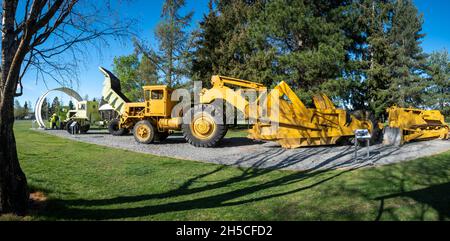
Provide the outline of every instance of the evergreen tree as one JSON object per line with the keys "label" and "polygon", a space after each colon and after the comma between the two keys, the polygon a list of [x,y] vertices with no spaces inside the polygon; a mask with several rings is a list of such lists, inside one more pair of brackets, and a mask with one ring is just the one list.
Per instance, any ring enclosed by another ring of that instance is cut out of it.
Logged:
{"label": "evergreen tree", "polygon": [[195,36],[196,50],[192,53],[193,57],[191,78],[209,83],[210,76],[216,74],[227,75],[263,83],[270,87],[282,80],[286,80],[307,103],[313,93],[325,92],[347,108],[357,110],[368,110],[380,118],[385,116],[386,108],[396,104],[402,106],[417,105],[421,103],[420,92],[424,87],[422,78],[426,57],[420,47],[422,37],[422,18],[411,0],[354,0],[350,1],[304,0],[218,0],[209,2],[209,13],[205,15]]}
{"label": "evergreen tree", "polygon": [[261,82],[265,79],[260,70],[264,67],[263,63],[251,62],[254,49],[252,42],[252,37],[249,31],[250,25],[257,15],[264,7],[264,0],[238,0],[234,1],[224,0],[217,0],[214,7],[212,1],[209,2],[209,13],[204,18],[200,24],[200,29],[196,34],[195,38],[196,48],[192,55],[193,62],[191,72],[191,78],[198,81],[203,81],[204,85],[208,86],[212,75],[220,74],[254,81]]}
{"label": "evergreen tree", "polygon": [[99,105],[100,107],[106,104],[108,104],[105,100],[104,98],[101,98]]}
{"label": "evergreen tree", "polygon": [[29,104],[30,104],[29,102],[25,101],[23,107],[18,100],[15,100],[14,105],[14,115],[15,119],[21,120],[25,118],[30,112]]}
{"label": "evergreen tree", "polygon": [[344,83],[347,101],[354,109],[362,109],[371,111],[379,118],[385,117],[387,108],[393,105],[407,106],[412,105],[417,105],[420,100],[418,98],[423,81],[420,77],[423,69],[425,57],[420,47],[422,19],[412,1],[406,0],[355,0],[349,12],[349,17],[345,29],[352,42],[347,49],[351,57],[344,75],[345,79]]}
{"label": "evergreen tree", "polygon": [[390,102],[404,107],[417,106],[421,104],[420,93],[425,86],[425,82],[422,76],[425,73],[427,57],[420,46],[422,38],[425,36],[422,31],[423,20],[412,0],[398,0],[393,3],[392,18],[392,28],[389,34],[389,38],[393,55],[392,63],[390,64],[392,75],[390,86],[390,95],[392,98]]}
{"label": "evergreen tree", "polygon": [[31,113],[35,110],[33,110],[33,106],[31,102],[32,101],[28,101],[28,108],[30,113]]}
{"label": "evergreen tree", "polygon": [[15,119],[21,119],[23,112],[23,108],[18,100],[15,100],[14,103],[14,115]]}
{"label": "evergreen tree", "polygon": [[366,38],[361,51],[363,90],[362,89],[363,97],[367,103],[367,110],[374,113],[377,118],[383,117],[388,107],[392,105],[392,102],[388,101],[390,94],[389,90],[391,78],[390,62],[392,62],[392,50],[388,38],[388,33],[391,27],[390,19],[390,14],[392,6],[389,1],[383,1],[363,0],[362,7],[362,14],[359,19],[360,23],[362,22],[362,30],[361,34]]}
{"label": "evergreen tree", "polygon": [[[329,83],[341,76],[346,57],[345,44],[346,39],[339,21],[342,16],[342,10],[348,4],[344,1],[273,0],[269,2],[252,26],[252,36],[256,41],[257,52],[253,55],[255,63],[262,63],[267,67],[267,71],[258,71],[265,73],[264,78],[275,82],[286,81],[298,92],[309,98],[303,98],[306,102],[311,100],[311,94],[324,91]],[[335,95],[334,88],[328,88],[330,94]]]}
{"label": "evergreen tree", "polygon": [[[265,1],[261,0],[247,1],[243,0],[231,1],[220,0],[215,2],[215,9],[211,0],[209,5],[210,10],[200,24],[200,29],[196,37],[196,43],[197,49],[193,52],[192,79],[201,80],[208,84],[211,76],[215,74],[227,75],[263,83],[270,87],[283,80],[287,81],[300,93],[308,93],[308,97],[314,92],[326,90],[335,96],[342,86],[335,80],[342,75],[342,69],[346,60],[346,37],[343,33],[341,25],[344,10],[347,5],[346,1],[299,1],[279,0]],[[338,88],[331,86],[332,80]],[[311,98],[302,98],[307,101]]]}
{"label": "evergreen tree", "polygon": [[188,75],[187,63],[189,43],[188,45],[189,35],[185,29],[189,26],[194,12],[190,12],[185,15],[181,15],[180,11],[185,5],[185,0],[167,0],[164,2],[161,16],[163,20],[158,24],[155,34],[159,43],[158,62],[165,75],[165,84],[172,87],[180,85],[184,77]]}
{"label": "evergreen tree", "polygon": [[218,26],[218,17],[213,5],[213,0],[209,0],[208,6],[209,8],[209,12],[200,23],[200,30],[193,33],[195,40],[195,46],[198,46],[192,54],[193,58],[192,59],[191,78],[195,81],[202,81],[205,87],[210,87],[209,79],[213,75],[218,73],[218,60],[220,57],[217,53],[217,49],[218,49],[222,40],[223,32]]}
{"label": "evergreen tree", "polygon": [[158,83],[158,74],[157,67],[146,55],[142,55],[140,62],[138,66],[137,71],[138,78],[143,86],[153,85],[157,85]]}
{"label": "evergreen tree", "polygon": [[68,105],[69,110],[75,110],[75,108],[74,104],[72,100],[70,100],[68,104]]}
{"label": "evergreen tree", "polygon": [[52,102],[50,109],[51,114],[58,113],[60,109],[60,107],[61,105],[59,100],[58,97],[55,97]]}
{"label": "evergreen tree", "polygon": [[450,57],[447,50],[444,50],[439,52],[434,52],[429,56],[428,61],[427,75],[429,76],[428,83],[427,87],[423,93],[423,98],[427,107],[434,109],[437,109],[443,112],[443,114],[447,116],[450,115]]}
{"label": "evergreen tree", "polygon": [[46,97],[43,101],[41,112],[41,114],[44,120],[48,120],[49,116],[50,109],[50,105],[47,98]]}
{"label": "evergreen tree", "polygon": [[23,109],[23,113],[24,115],[28,115],[30,111],[29,107],[28,102],[25,101]]}

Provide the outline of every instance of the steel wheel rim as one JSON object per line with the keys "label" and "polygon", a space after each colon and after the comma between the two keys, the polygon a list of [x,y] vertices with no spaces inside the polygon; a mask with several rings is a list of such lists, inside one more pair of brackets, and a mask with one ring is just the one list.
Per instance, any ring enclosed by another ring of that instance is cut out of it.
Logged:
{"label": "steel wheel rim", "polygon": [[217,128],[217,126],[214,120],[210,116],[201,114],[203,115],[200,115],[196,117],[195,117],[191,124],[191,127],[193,135],[197,138],[202,140],[206,140],[211,138],[215,132]]}
{"label": "steel wheel rim", "polygon": [[140,125],[137,127],[136,134],[136,135],[140,140],[145,141],[150,137],[151,131],[149,127],[145,125]]}

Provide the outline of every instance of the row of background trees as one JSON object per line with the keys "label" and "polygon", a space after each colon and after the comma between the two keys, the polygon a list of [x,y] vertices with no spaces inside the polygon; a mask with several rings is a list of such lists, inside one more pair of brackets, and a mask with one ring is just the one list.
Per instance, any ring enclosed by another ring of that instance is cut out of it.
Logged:
{"label": "row of background trees", "polygon": [[[65,106],[63,101],[61,101],[58,97],[54,97],[52,102],[49,102],[47,98],[43,101],[42,113],[41,114],[44,119],[48,119],[53,113],[60,113],[60,111],[64,108],[68,110],[74,110],[75,108],[74,104],[72,100],[69,100],[67,106]],[[32,114],[34,114],[33,106],[31,102],[32,101],[25,101],[23,105],[23,107],[21,104],[19,100],[15,100],[14,105],[14,116],[16,120],[22,120],[26,118],[31,116],[32,119]]]}
{"label": "row of background trees", "polygon": [[158,48],[151,49],[141,41],[135,39],[135,52],[128,56],[117,56],[114,61],[114,71],[122,81],[124,92],[134,100],[142,99],[141,85],[166,84],[173,87],[179,87],[190,83],[186,80],[201,81],[208,87],[211,75],[219,74],[256,81],[272,87],[283,80],[289,83],[297,92],[305,103],[311,105],[311,96],[318,92],[324,92],[333,98],[341,107],[351,110],[366,110],[372,112],[380,119],[384,119],[386,109],[392,105],[438,109],[450,115],[450,98],[448,90],[450,83],[450,65],[448,52],[444,50],[427,55],[421,48],[423,19],[412,0],[350,0],[346,1],[310,0],[209,0],[209,13],[204,15],[197,29],[190,31],[192,12],[185,15],[179,14],[185,5],[185,0],[166,0],[162,12],[162,20],[155,31]]}
{"label": "row of background trees", "polygon": [[27,101],[23,103],[25,104],[22,106],[18,100],[15,100],[14,105],[14,114],[15,118],[20,120],[24,119],[32,113],[33,111],[32,107],[31,102]]}

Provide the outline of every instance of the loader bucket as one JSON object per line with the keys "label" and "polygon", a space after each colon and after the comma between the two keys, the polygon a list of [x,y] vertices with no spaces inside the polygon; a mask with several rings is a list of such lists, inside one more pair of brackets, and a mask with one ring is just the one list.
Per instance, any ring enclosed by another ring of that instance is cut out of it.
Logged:
{"label": "loader bucket", "polygon": [[445,123],[445,118],[439,111],[433,110],[424,110],[409,108],[400,108],[395,106],[388,109],[389,119],[388,127],[385,131],[384,142],[386,144],[402,145],[402,144],[414,141],[437,139],[449,139],[449,127],[447,123]]}

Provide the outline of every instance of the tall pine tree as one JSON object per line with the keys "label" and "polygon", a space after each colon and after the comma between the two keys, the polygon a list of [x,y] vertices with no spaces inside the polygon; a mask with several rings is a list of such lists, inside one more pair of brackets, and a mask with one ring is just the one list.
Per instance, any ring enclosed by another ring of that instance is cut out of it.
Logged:
{"label": "tall pine tree", "polygon": [[429,56],[427,65],[428,65],[427,71],[428,81],[427,88],[422,93],[424,102],[426,106],[433,109],[437,109],[443,112],[443,114],[447,116],[450,115],[450,57],[447,49],[439,52],[434,52]]}
{"label": "tall pine tree", "polygon": [[330,94],[335,95],[335,89],[327,88],[331,82],[340,77],[346,60],[346,36],[342,30],[341,21],[343,17],[343,11],[347,5],[346,1],[329,1],[321,0],[317,1],[299,0],[273,0],[268,2],[264,9],[252,26],[252,35],[255,40],[257,51],[254,56],[257,62],[267,63],[267,57],[271,58],[267,66],[271,71],[265,71],[265,77],[271,80],[274,84],[282,80],[286,81],[303,96],[309,98],[303,98],[305,102],[310,101],[313,94],[327,90]]}
{"label": "tall pine tree", "polygon": [[193,33],[195,41],[194,41],[196,48],[191,54],[192,58],[191,72],[190,75],[193,81],[202,81],[204,85],[210,87],[208,79],[213,75],[218,73],[218,60],[220,57],[217,52],[223,37],[224,30],[219,29],[219,21],[216,10],[214,9],[213,0],[209,0],[208,6],[209,12],[203,19],[200,23],[200,29]]}
{"label": "tall pine tree", "polygon": [[272,86],[282,80],[288,81],[293,88],[304,97],[305,103],[313,93],[325,92],[350,109],[370,111],[380,118],[385,116],[386,109],[394,104],[402,106],[417,105],[421,103],[420,94],[423,83],[422,77],[425,57],[420,46],[422,35],[422,19],[411,0],[353,0],[349,1],[303,0],[216,0],[214,6],[210,0],[210,11],[204,18],[197,36],[191,75],[193,79],[208,82],[211,75],[216,74],[229,75],[259,82]]}
{"label": "tall pine tree", "polygon": [[165,76],[165,84],[172,87],[181,84],[183,78],[189,74],[188,65],[188,51],[190,46],[188,43],[189,35],[186,31],[186,29],[190,24],[193,15],[193,11],[183,16],[180,12],[185,5],[185,0],[167,0],[164,2],[161,16],[163,20],[159,24],[156,30],[156,37],[159,43],[158,63]]}
{"label": "tall pine tree", "polygon": [[426,82],[422,76],[425,73],[427,57],[420,46],[422,38],[425,36],[422,31],[423,20],[412,0],[398,0],[393,3],[392,16],[392,27],[389,34],[389,39],[393,53],[392,61],[390,65],[392,73],[392,77],[390,85],[390,103],[404,107],[417,106],[421,103],[420,94]]}
{"label": "tall pine tree", "polygon": [[351,66],[345,72],[347,97],[352,107],[356,109],[364,109],[372,112],[380,119],[386,116],[386,109],[393,105],[406,106],[418,104],[423,81],[421,75],[423,71],[425,56],[420,46],[422,36],[422,19],[411,0],[354,0],[350,13],[350,20],[346,28],[352,43],[348,49],[352,60]]}
{"label": "tall pine tree", "polygon": [[260,74],[256,70],[260,63],[255,66],[250,63],[254,48],[252,44],[252,36],[250,36],[249,27],[253,20],[258,14],[264,6],[264,0],[218,0],[209,2],[209,12],[200,23],[200,30],[196,33],[195,40],[195,44],[196,48],[192,54],[192,62],[191,75],[192,79],[199,81],[203,81],[207,86],[212,75],[219,74],[257,81],[261,81]]}

